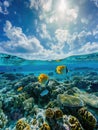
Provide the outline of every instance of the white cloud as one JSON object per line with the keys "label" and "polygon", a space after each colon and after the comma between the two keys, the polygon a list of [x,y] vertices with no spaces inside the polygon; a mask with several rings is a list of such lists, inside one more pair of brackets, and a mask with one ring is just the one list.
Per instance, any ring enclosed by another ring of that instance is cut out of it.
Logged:
{"label": "white cloud", "polygon": [[68,30],[58,29],[55,31],[55,36],[59,42],[63,42],[67,41],[67,40],[69,36],[69,34]]}
{"label": "white cloud", "polygon": [[0,2],[0,13],[5,14],[3,15],[7,15],[9,12],[8,13],[8,8],[10,5],[10,3],[6,0],[2,2]]}
{"label": "white cloud", "polygon": [[49,1],[45,0],[36,0],[38,1],[34,0],[30,0],[30,7],[31,9],[34,8],[37,10],[39,9],[43,9],[42,10],[47,12],[51,10],[52,2],[52,0],[47,0]]}
{"label": "white cloud", "polygon": [[4,41],[0,43],[0,51],[1,53],[5,53],[15,55],[23,58],[30,59],[36,59],[36,60],[40,59],[44,60],[51,59],[49,60],[53,59],[57,59],[65,56],[64,55],[62,52],[60,52],[58,53],[56,49],[55,51],[53,50],[45,49],[41,44],[39,40],[34,36],[28,36],[28,37],[23,33],[22,28],[13,26],[12,25],[10,21],[6,21],[6,23],[4,29],[5,34],[9,40],[8,41]]}
{"label": "white cloud", "polygon": [[3,3],[5,7],[9,7],[9,2],[5,0]]}
{"label": "white cloud", "polygon": [[62,26],[62,22],[64,24],[65,22],[65,25],[69,25],[71,22],[71,25],[73,21],[73,25],[75,23],[78,16],[78,8],[68,8],[62,13],[63,12],[59,12],[58,8],[57,11],[55,8],[53,9],[52,10],[48,16],[44,11],[40,16],[39,15],[40,20],[45,20],[46,23],[53,24],[51,23],[55,24],[59,24],[60,25],[61,24]]}
{"label": "white cloud", "polygon": [[77,39],[78,41],[78,46],[79,44],[82,45],[85,43],[85,38],[93,34],[90,33],[92,32],[88,32],[84,31],[84,30],[79,33],[75,32],[72,34],[67,30],[59,29],[58,28],[55,32],[55,36],[59,42],[67,42],[71,48],[73,45],[75,48],[76,43],[74,43]]}
{"label": "white cloud", "polygon": [[71,18],[71,22],[72,20],[73,19],[74,20],[77,18],[78,14],[78,9],[68,9],[66,13],[67,13],[67,16],[71,17],[72,19]]}
{"label": "white cloud", "polygon": [[38,28],[37,26],[37,31],[42,39],[46,39],[44,38],[51,40],[51,37],[47,29],[47,28],[46,24],[41,24]]}
{"label": "white cloud", "polygon": [[43,51],[43,46],[41,46],[40,42],[36,37],[32,36],[32,37],[30,36],[28,37],[23,33],[21,28],[19,27],[13,27],[11,23],[8,21],[6,21],[6,24],[4,28],[5,35],[10,39],[6,42],[3,42],[3,47],[6,51],[15,53],[19,53],[24,52],[22,53],[26,52],[30,52],[37,53],[35,52],[41,53],[39,52]]}
{"label": "white cloud", "polygon": [[[54,23],[59,24],[65,23],[65,25],[71,23],[71,22],[75,23],[76,19],[77,19],[79,10],[77,6],[72,8],[68,7],[70,6],[68,4],[65,9],[62,11],[64,12],[60,11],[59,10],[60,2],[59,0],[55,1],[51,0],[29,0],[30,2],[30,9],[36,9],[38,11],[39,9],[39,18],[40,20],[44,20],[46,24],[47,23],[50,24]],[[65,1],[65,5],[67,4],[66,2],[68,1]]]}
{"label": "white cloud", "polygon": [[98,24],[94,30],[93,28],[93,36],[96,38],[94,39],[98,39]]}
{"label": "white cloud", "polygon": [[[34,35],[32,36],[27,36],[23,33],[22,28],[13,26],[12,25],[10,21],[6,21],[6,23],[4,28],[5,36],[10,40],[4,41],[3,40],[0,44],[0,52],[5,53],[6,53],[18,56],[23,58],[30,59],[34,59],[39,60],[37,59],[44,60],[59,59],[64,58],[71,55],[72,54],[79,54],[90,53],[98,51],[98,43],[94,42],[90,43],[91,42],[86,43],[85,38],[91,36],[89,35],[93,35],[90,32],[82,31],[79,33],[76,32],[72,34],[67,30],[61,29],[57,29],[55,32],[55,37],[53,38],[52,39],[49,44],[50,44],[50,48],[46,49],[45,48],[41,43]],[[47,29],[45,24],[42,24],[43,28],[42,26],[44,32],[43,32],[47,37]]]}
{"label": "white cloud", "polygon": [[90,43],[92,42],[89,42],[87,43],[78,50],[78,51],[81,55],[82,52],[82,54],[89,53],[98,52],[98,43],[96,42]]}

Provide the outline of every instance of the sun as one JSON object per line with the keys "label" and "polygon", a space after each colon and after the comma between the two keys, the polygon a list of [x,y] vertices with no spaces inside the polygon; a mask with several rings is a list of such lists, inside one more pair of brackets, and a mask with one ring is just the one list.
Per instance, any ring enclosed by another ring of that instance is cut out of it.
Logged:
{"label": "sun", "polygon": [[59,12],[64,13],[67,8],[67,5],[66,0],[61,0],[59,4],[58,5],[58,10]]}

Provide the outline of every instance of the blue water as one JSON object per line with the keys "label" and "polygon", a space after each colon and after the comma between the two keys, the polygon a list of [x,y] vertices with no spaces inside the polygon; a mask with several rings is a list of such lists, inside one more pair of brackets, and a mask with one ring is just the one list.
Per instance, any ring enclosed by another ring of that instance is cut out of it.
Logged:
{"label": "blue water", "polygon": [[91,71],[93,71],[98,72],[98,53],[94,53],[94,54],[83,55],[75,56],[71,56],[65,59],[56,60],[50,61],[46,61],[30,60],[26,60],[18,57],[5,54],[1,54],[0,57],[0,70],[1,74],[3,72],[18,73],[22,73],[27,74],[32,73],[36,76],[37,76],[41,73],[45,73],[52,77],[53,78],[58,78],[62,80],[63,78],[64,80],[64,76],[60,75],[58,75],[55,71],[56,67],[59,65],[64,65],[68,67],[69,73],[67,74],[70,78],[73,73],[77,73],[77,71],[80,75],[83,72],[87,73]]}

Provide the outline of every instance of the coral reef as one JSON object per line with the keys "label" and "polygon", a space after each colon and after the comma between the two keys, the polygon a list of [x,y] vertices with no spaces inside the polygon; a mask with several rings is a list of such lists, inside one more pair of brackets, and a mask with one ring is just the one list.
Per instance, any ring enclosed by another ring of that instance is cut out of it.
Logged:
{"label": "coral reef", "polygon": [[[96,90],[97,90],[96,86],[97,82],[97,74],[93,73],[96,79],[96,82],[93,78],[93,74],[91,77],[91,73],[88,72],[88,75],[85,71],[85,76],[80,76],[74,77],[74,76],[81,73],[77,72],[76,73],[72,73],[72,74],[74,78],[70,79],[66,79],[62,82],[58,80],[49,78],[49,79],[46,78],[46,81],[42,83],[38,82],[38,77],[33,75],[13,74],[14,75],[6,74],[0,75],[1,80],[0,89],[0,130],[46,130],[84,130],[94,130],[98,129],[97,127],[98,111],[97,113],[98,103],[98,92],[94,93],[90,93],[88,93],[88,87],[91,88],[89,92],[93,89],[90,85],[95,86]],[[87,106],[87,109],[83,108]],[[83,87],[83,90],[80,89]],[[46,84],[47,79],[48,81]],[[42,84],[45,83],[45,85]],[[91,81],[88,80],[90,79]]]}
{"label": "coral reef", "polygon": [[93,114],[86,109],[87,108],[82,108],[78,110],[78,116],[83,126],[86,130],[94,130],[95,126],[96,128],[97,122],[97,121]]}
{"label": "coral reef", "polygon": [[0,129],[3,129],[6,125],[8,121],[7,117],[1,109],[0,112]]}

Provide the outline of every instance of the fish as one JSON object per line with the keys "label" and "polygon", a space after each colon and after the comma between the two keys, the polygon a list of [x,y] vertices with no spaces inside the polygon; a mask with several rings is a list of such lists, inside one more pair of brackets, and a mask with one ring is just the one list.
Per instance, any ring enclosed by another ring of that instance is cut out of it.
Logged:
{"label": "fish", "polygon": [[48,80],[49,78],[45,73],[44,75],[43,73],[38,76],[38,80],[41,84],[45,84]]}
{"label": "fish", "polygon": [[23,90],[23,87],[22,86],[17,89],[18,92]]}
{"label": "fish", "polygon": [[48,94],[50,92],[46,89],[44,90],[40,93],[40,96],[42,97]]}
{"label": "fish", "polygon": [[55,60],[56,62],[60,62],[62,60],[58,59],[60,60]]}
{"label": "fish", "polygon": [[56,73],[58,74],[62,74],[66,73],[66,75],[69,71],[67,67],[68,66],[62,65],[58,66],[56,68]]}

